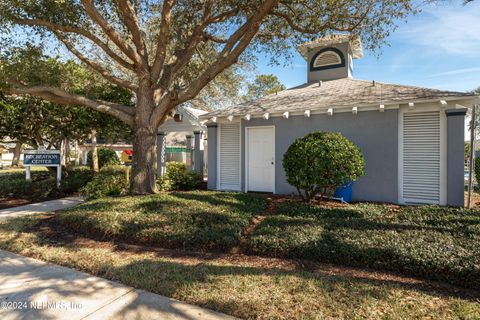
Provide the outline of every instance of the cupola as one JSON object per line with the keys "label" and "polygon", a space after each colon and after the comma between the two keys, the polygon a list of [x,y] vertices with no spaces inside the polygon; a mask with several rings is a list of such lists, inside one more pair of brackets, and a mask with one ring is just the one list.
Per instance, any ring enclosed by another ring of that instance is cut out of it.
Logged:
{"label": "cupola", "polygon": [[332,80],[352,77],[353,59],[359,58],[363,58],[363,51],[361,41],[359,37],[352,37],[346,34],[335,34],[326,36],[310,42],[305,43],[297,47],[297,49],[307,62],[307,71],[308,83],[312,82]]}

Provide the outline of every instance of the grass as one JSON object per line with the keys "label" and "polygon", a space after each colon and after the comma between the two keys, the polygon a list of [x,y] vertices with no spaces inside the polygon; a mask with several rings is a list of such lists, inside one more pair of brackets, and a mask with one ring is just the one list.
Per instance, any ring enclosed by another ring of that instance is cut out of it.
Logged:
{"label": "grass", "polygon": [[102,198],[65,211],[57,217],[55,223],[66,229],[91,237],[111,240],[115,239],[137,244],[151,245],[160,247],[202,250],[227,251],[237,244],[252,215],[262,212],[266,207],[265,196],[252,196],[240,193],[232,193],[197,191],[191,192],[175,192],[139,197],[132,197]]}
{"label": "grass", "polygon": [[[177,257],[161,257],[151,252],[135,253],[120,250],[114,246],[97,245],[83,246],[75,243],[63,244],[45,238],[40,234],[32,231],[39,222],[38,216],[0,223],[0,248],[80,270],[136,287],[246,319],[421,319],[480,319],[480,304],[478,300],[444,292],[429,284],[417,286],[403,283],[397,279],[369,279],[362,276],[340,276],[323,272],[298,271],[278,266],[271,262],[258,265],[253,259],[237,262],[213,258],[209,259]],[[225,202],[236,203],[235,195],[230,195]]]}
{"label": "grass", "polygon": [[344,207],[332,208],[302,204],[297,202],[284,201],[276,209],[276,214],[268,217],[259,224],[248,240],[247,246],[249,253],[269,256],[307,259],[352,266],[359,266],[404,273],[427,278],[447,281],[454,284],[480,289],[480,215],[479,211],[433,206],[422,206],[398,207],[374,204],[356,204]]}

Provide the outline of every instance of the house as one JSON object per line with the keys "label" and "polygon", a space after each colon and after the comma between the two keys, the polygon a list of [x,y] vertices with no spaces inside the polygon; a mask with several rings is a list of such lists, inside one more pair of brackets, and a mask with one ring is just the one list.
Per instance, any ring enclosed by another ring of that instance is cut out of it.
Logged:
{"label": "house", "polygon": [[157,137],[157,165],[158,175],[162,175],[165,171],[167,161],[179,161],[184,163],[191,169],[203,174],[207,163],[206,159],[207,155],[204,146],[206,142],[205,139],[206,127],[199,117],[207,113],[206,111],[187,106],[181,105],[176,108],[175,113],[172,118],[168,120],[159,127]]}
{"label": "house", "polygon": [[352,39],[346,35],[334,35],[298,46],[298,50],[308,63],[307,83],[254,101],[202,115],[200,119],[208,120],[208,150],[209,158],[208,189],[267,192],[278,194],[296,194],[295,188],[287,183],[282,164],[283,155],[294,140],[314,131],[335,131],[341,133],[359,147],[364,156],[366,164],[366,174],[356,181],[353,188],[352,200],[408,204],[421,203],[463,206],[464,198],[464,126],[467,109],[479,101],[479,97],[470,94],[356,79],[352,77],[354,60],[363,56],[362,44],[359,38]]}

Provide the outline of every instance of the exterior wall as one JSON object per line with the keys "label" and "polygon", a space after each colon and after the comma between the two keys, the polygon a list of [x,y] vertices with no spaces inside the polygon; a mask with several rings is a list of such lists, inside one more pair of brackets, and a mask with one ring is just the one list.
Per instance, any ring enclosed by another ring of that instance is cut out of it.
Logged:
{"label": "exterior wall", "polygon": [[[289,194],[296,193],[295,188],[286,182],[286,176],[282,165],[283,155],[294,140],[313,131],[336,131],[341,133],[359,147],[365,158],[366,168],[366,174],[357,180],[354,186],[352,198],[355,201],[373,201],[398,203],[398,110],[386,110],[385,112],[373,111],[360,112],[356,115],[349,113],[339,113],[332,116],[324,115],[312,115],[308,118],[303,116],[291,116],[288,120],[281,117],[274,117],[267,120],[253,117],[250,121],[242,120],[242,139],[241,154],[242,168],[245,168],[245,127],[275,125],[275,193],[280,194]],[[242,170],[242,190],[245,190],[245,170]],[[210,148],[210,139],[211,135],[209,130],[209,150],[215,150]],[[209,185],[210,183],[210,171],[209,173]]]}
{"label": "exterior wall", "polygon": [[466,109],[461,109],[459,110],[446,110],[447,120],[447,205],[464,207],[464,128]]}
{"label": "exterior wall", "polygon": [[208,138],[207,149],[209,157],[208,162],[208,179],[207,188],[213,190],[217,189],[217,160],[218,137],[217,133],[218,131],[217,124],[211,124],[207,126],[207,134]]}
{"label": "exterior wall", "polygon": [[[321,80],[330,80],[351,77],[351,68],[350,66],[352,62],[350,58],[350,47],[348,43],[341,43],[339,44],[334,44],[324,47],[320,47],[308,53],[308,62],[307,66],[308,78],[308,82],[315,82]],[[343,67],[329,69],[316,71],[310,71],[310,64],[313,57],[317,52],[328,47],[332,47],[339,50],[343,53],[345,60],[345,66]]]}

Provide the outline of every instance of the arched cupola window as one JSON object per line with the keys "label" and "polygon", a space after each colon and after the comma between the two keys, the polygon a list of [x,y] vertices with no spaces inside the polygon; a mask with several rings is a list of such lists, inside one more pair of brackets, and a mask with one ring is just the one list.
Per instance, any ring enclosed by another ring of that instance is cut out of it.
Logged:
{"label": "arched cupola window", "polygon": [[345,59],[343,54],[339,49],[333,48],[326,48],[321,50],[314,55],[311,60],[310,67],[310,71],[316,71],[335,68],[344,67],[345,65]]}

